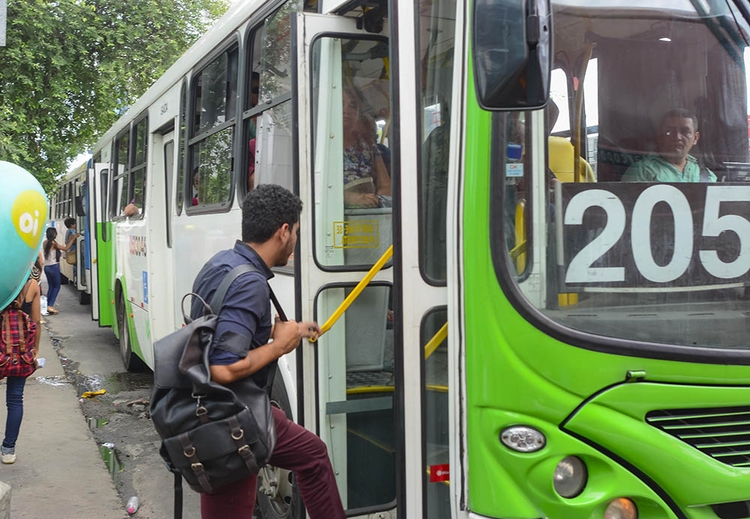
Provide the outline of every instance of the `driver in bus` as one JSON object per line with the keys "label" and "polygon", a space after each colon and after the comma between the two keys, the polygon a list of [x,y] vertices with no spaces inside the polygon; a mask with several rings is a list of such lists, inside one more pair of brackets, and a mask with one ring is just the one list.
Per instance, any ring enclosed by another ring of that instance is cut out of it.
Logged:
{"label": "driver in bus", "polygon": [[647,157],[629,167],[623,176],[621,181],[639,182],[716,182],[717,178],[715,174],[704,166],[699,165],[698,160],[689,154],[690,150],[698,143],[700,136],[697,117],[686,109],[675,109],[665,113],[661,120],[657,136],[657,144],[658,154]]}

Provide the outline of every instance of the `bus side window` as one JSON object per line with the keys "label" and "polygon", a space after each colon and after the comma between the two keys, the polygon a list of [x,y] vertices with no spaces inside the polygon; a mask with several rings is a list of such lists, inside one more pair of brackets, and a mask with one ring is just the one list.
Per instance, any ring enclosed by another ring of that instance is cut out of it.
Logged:
{"label": "bus side window", "polygon": [[187,197],[191,207],[206,208],[227,209],[232,193],[232,182],[233,150],[236,109],[236,103],[227,101],[237,89],[238,49],[235,44],[221,54],[196,75],[191,86],[194,103],[192,124],[190,130],[190,139],[200,139],[189,147],[189,184],[192,188]]}
{"label": "bus side window", "polygon": [[129,164],[130,137],[129,130],[127,130],[117,138],[115,145],[115,153],[113,179],[109,208],[111,217],[119,217],[129,201],[127,184],[128,180]]}
{"label": "bus side window", "polygon": [[246,104],[249,109],[245,112],[246,162],[244,187],[247,192],[257,185],[273,183],[294,191],[292,159],[294,153],[291,96],[291,41],[290,22],[294,9],[294,4],[289,2],[266,18],[263,23],[248,40],[251,45],[246,88]]}

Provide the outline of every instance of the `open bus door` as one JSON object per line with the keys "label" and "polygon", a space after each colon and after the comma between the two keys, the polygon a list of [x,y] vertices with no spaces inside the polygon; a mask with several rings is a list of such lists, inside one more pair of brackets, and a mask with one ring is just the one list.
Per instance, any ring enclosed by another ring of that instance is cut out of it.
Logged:
{"label": "open bus door", "polygon": [[105,288],[109,286],[107,277],[110,271],[111,261],[111,253],[108,252],[111,248],[107,225],[107,207],[109,183],[109,164],[105,162],[98,162],[95,157],[93,165],[89,170],[89,193],[91,208],[88,215],[90,230],[92,237],[89,241],[91,260],[90,280],[91,286],[91,306],[92,318],[99,321],[99,326],[112,326],[112,321],[111,303]]}
{"label": "open bus door", "polygon": [[[298,297],[299,318],[324,323],[392,245],[392,221],[391,197],[370,187],[370,195],[379,197],[371,207],[358,206],[347,199],[345,184],[366,180],[352,177],[353,162],[368,163],[375,169],[387,164],[381,158],[388,154],[391,98],[387,29],[375,34],[358,28],[357,18],[312,14],[297,14],[293,24],[297,62],[291,68],[298,71],[296,100],[299,194],[304,204],[300,230]],[[398,481],[396,455],[404,433],[403,418],[397,415],[397,395],[392,302],[392,263],[387,262],[346,311],[315,346],[306,343],[301,347],[302,383],[298,389],[300,421],[326,441],[343,503],[350,516],[365,516],[382,511],[382,517],[395,517]],[[358,121],[346,114],[345,104],[356,105]],[[380,183],[390,182],[379,168]],[[352,134],[361,134],[350,148]]]}
{"label": "open bus door", "polygon": [[80,304],[88,304],[90,301],[90,285],[89,281],[90,263],[88,248],[90,233],[88,214],[89,210],[88,197],[88,169],[85,177],[81,182],[77,184],[74,200],[75,204],[75,212],[78,232],[81,234],[76,240],[76,266],[75,284],[78,292]]}
{"label": "open bus door", "polygon": [[98,201],[96,195],[96,189],[92,189],[98,185],[99,181],[96,171],[96,165],[91,161],[87,169],[87,189],[85,194],[86,208],[85,225],[86,247],[86,270],[87,284],[90,294],[91,313],[92,319],[98,321],[99,317],[99,312],[98,281],[96,216],[98,209]]}

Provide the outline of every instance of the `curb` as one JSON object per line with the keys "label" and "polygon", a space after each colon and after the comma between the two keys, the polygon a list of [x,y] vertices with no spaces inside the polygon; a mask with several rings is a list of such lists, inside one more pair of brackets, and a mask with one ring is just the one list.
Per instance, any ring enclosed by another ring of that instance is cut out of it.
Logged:
{"label": "curb", "polygon": [[10,519],[11,501],[11,486],[4,482],[0,481],[0,519]]}

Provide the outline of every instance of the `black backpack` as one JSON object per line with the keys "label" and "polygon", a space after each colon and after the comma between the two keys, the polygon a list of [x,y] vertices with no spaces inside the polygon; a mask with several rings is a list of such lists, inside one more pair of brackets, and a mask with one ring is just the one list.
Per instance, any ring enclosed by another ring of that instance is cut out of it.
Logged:
{"label": "black backpack", "polygon": [[[181,510],[181,491],[178,487],[183,476],[195,492],[212,493],[218,488],[256,474],[271,456],[275,441],[275,426],[266,389],[258,386],[250,376],[228,385],[222,385],[211,381],[208,354],[218,320],[218,316],[226,293],[233,281],[246,272],[257,271],[253,266],[245,264],[234,268],[220,284],[209,306],[197,294],[186,294],[199,298],[205,307],[205,316],[192,320],[183,313],[187,325],[154,343],[154,389],[151,397],[150,412],[155,427],[162,439],[160,453],[175,476],[175,513],[177,517],[178,497]],[[272,298],[280,316],[285,319],[272,292]],[[270,373],[275,375],[276,367],[275,363],[270,366]]]}

